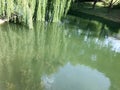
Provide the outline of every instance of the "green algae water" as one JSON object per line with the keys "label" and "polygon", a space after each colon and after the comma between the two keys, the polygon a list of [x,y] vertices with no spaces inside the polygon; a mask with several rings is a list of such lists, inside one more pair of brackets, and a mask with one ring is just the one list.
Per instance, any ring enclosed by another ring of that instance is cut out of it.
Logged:
{"label": "green algae water", "polygon": [[[7,23],[0,26],[0,90],[120,90],[120,42],[119,38],[120,32],[120,27],[116,26],[112,27],[107,24],[104,24],[98,21],[79,18],[69,16],[71,17],[65,19],[61,22],[57,23],[52,23],[42,22],[34,23],[34,29],[30,30],[27,28],[20,25],[13,24]],[[75,26],[72,22],[76,22]]]}

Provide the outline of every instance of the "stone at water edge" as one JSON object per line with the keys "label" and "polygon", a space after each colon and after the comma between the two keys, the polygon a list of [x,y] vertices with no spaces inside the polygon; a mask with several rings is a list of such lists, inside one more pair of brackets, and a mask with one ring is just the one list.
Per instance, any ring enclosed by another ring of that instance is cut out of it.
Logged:
{"label": "stone at water edge", "polygon": [[2,24],[8,21],[7,19],[0,19],[0,24]]}

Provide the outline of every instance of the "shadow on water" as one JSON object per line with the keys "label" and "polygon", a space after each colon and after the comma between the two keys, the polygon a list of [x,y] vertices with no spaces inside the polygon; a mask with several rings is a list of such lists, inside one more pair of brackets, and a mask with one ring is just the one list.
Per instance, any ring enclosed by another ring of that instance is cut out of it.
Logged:
{"label": "shadow on water", "polygon": [[[0,90],[81,90],[79,89],[86,90],[97,90],[120,90],[120,83],[119,78],[120,80],[119,71],[120,65],[119,61],[120,55],[120,43],[117,44],[112,36],[116,32],[111,32],[107,26],[99,22],[91,20],[87,20],[81,19],[80,22],[76,21],[76,26],[71,23],[74,19],[72,16],[70,20],[66,19],[61,23],[52,23],[54,24],[40,22],[36,23],[33,30],[29,30],[26,28],[18,25],[10,24],[6,24],[0,27]],[[108,33],[107,39],[105,33]],[[102,39],[98,39],[101,37],[106,37]],[[111,43],[116,43],[116,46]]]}
{"label": "shadow on water", "polygon": [[106,25],[109,29],[110,30],[114,32],[118,32],[118,31],[120,28],[120,23],[119,23],[109,20],[106,19],[98,16],[90,15],[86,13],[80,12],[71,11],[67,14],[73,15],[74,17],[74,15],[87,20],[97,21],[101,23]]}
{"label": "shadow on water", "polygon": [[[96,36],[102,38],[109,37],[107,36],[112,36],[118,39],[120,39],[120,25],[119,23],[111,22],[110,21],[98,18],[98,19],[92,16],[93,17],[88,16],[88,15],[86,16],[85,14],[81,14],[80,17],[77,17],[68,15],[67,18],[68,19],[64,19],[62,20],[66,23],[70,23],[68,24],[74,25],[78,27],[77,29],[81,29],[82,30],[87,31],[87,32],[89,35],[92,34],[91,36]],[[85,33],[86,35],[86,32]]]}

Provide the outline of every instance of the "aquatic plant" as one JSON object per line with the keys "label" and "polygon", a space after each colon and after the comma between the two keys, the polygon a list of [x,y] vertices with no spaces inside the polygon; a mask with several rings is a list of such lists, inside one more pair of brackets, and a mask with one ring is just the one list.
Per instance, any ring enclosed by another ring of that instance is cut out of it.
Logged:
{"label": "aquatic plant", "polygon": [[33,20],[36,21],[38,20],[41,21],[58,22],[61,18],[61,17],[65,15],[69,9],[70,5],[73,0],[1,0],[0,3],[0,16],[3,17],[7,18],[7,19],[16,23],[17,22],[23,23],[29,27],[30,28],[34,28],[32,27],[33,25]]}

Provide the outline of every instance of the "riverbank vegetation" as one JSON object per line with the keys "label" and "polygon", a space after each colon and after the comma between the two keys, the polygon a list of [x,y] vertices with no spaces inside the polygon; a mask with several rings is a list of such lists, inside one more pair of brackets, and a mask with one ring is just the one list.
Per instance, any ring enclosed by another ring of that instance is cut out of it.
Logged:
{"label": "riverbank vegetation", "polygon": [[[102,17],[109,20],[120,23],[120,1],[118,0],[58,0],[60,1],[56,0],[25,0],[27,1],[21,0],[1,0],[0,5],[0,18],[2,19],[6,19],[11,22],[17,23],[21,23],[28,26],[29,28],[33,28],[33,21],[41,21],[56,22],[60,21],[62,17],[66,15],[69,9],[70,8],[70,11],[68,12],[83,12],[91,15],[96,16]],[[74,3],[71,2],[75,1]],[[72,5],[70,4],[72,3]],[[71,6],[71,9],[70,7]]]}
{"label": "riverbank vegetation", "polygon": [[75,3],[73,3],[69,12],[74,13],[74,12],[78,13],[82,13],[81,12],[89,15],[93,15],[94,18],[94,16],[103,17],[101,18],[105,19],[115,22],[120,23],[120,1],[118,0],[84,0],[86,1],[80,0],[76,0]]}
{"label": "riverbank vegetation", "polygon": [[29,28],[33,28],[33,21],[41,21],[58,22],[61,18],[62,16],[66,15],[66,14],[69,9],[70,5],[72,1],[73,0],[1,0],[0,3],[0,17],[2,18],[6,18],[10,21],[16,23],[23,23],[29,27]]}

